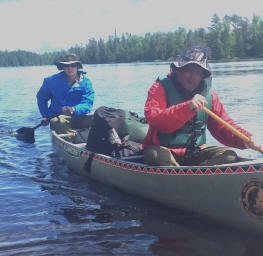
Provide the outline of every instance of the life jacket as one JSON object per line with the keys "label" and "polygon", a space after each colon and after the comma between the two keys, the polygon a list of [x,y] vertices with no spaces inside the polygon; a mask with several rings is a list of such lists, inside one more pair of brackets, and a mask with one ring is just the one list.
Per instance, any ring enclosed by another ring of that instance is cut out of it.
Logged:
{"label": "life jacket", "polygon": [[[182,147],[191,148],[195,148],[198,146],[206,143],[206,130],[208,115],[203,111],[199,111],[194,117],[189,120],[179,129],[174,132],[170,133],[164,133],[158,132],[158,136],[160,144],[161,145],[172,148]],[[176,87],[173,81],[168,77],[161,80],[157,79],[158,82],[161,83],[165,91],[167,100],[167,107],[181,103],[186,100]],[[208,103],[207,108],[211,109],[212,104],[211,93],[211,77],[203,79],[200,84],[201,88],[203,88],[200,94],[204,96]]]}

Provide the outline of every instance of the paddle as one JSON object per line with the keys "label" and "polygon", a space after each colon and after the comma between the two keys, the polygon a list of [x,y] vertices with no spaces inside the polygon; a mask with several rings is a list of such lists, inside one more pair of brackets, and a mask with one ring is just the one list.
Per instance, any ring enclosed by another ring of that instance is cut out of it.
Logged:
{"label": "paddle", "polygon": [[30,143],[34,143],[35,141],[34,133],[35,129],[36,129],[43,125],[41,123],[32,128],[27,127],[23,127],[18,129],[15,134],[16,138],[25,142]]}
{"label": "paddle", "polygon": [[[205,107],[202,109],[210,116],[226,127],[227,129],[231,131],[237,136],[242,139],[242,140],[247,143],[252,141],[251,140],[251,139],[239,131],[231,125],[218,116],[214,113]],[[263,154],[263,150],[261,148],[261,150],[259,149],[258,151]]]}
{"label": "paddle", "polygon": [[18,139],[28,143],[34,143],[35,141],[34,134],[34,130],[41,126],[43,124],[38,124],[38,125],[32,128],[27,127],[23,127],[15,131],[13,130],[4,131],[0,131],[0,135],[7,135],[15,137]]}

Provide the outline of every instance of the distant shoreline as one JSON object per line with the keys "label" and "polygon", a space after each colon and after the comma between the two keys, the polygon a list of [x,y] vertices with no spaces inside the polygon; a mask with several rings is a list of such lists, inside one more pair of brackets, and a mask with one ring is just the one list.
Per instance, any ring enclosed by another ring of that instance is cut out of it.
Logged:
{"label": "distant shoreline", "polygon": [[243,58],[245,59],[238,58],[234,58],[232,59],[225,59],[213,60],[209,60],[210,63],[226,62],[235,62],[250,61],[263,61],[263,58]]}
{"label": "distant shoreline", "polygon": [[[94,64],[88,63],[83,63],[83,65],[112,65],[121,64],[144,63],[171,63],[176,60],[174,59],[176,58],[170,58],[167,60],[161,60],[147,61],[143,61],[125,62],[121,62],[103,63],[92,63]],[[262,61],[263,63],[263,58],[243,58],[245,59],[238,58],[235,58],[231,59],[225,59],[213,60],[209,60],[209,63],[224,63],[233,62],[252,61]],[[0,66],[0,68],[9,68],[14,67],[12,68],[23,67],[33,67],[50,66],[54,66],[54,64],[44,64],[42,65],[23,65],[11,66],[13,65],[7,66]]]}

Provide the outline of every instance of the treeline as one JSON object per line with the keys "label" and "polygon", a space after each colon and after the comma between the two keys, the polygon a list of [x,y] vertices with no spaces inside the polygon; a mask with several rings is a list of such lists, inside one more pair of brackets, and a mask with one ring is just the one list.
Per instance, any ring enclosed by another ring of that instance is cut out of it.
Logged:
{"label": "treeline", "polygon": [[61,51],[39,54],[26,51],[0,51],[0,66],[13,66],[42,65],[53,64],[57,57],[67,52],[73,52],[77,54],[85,64],[113,63],[132,62],[165,61],[175,57],[188,47],[196,44],[209,46],[212,51],[212,59],[216,60],[225,59],[263,58],[263,20],[260,16],[254,15],[252,21],[237,15],[227,16],[227,15],[220,19],[218,15],[214,14],[211,20],[211,25],[207,28],[201,28],[194,30],[190,30],[180,27],[175,32],[161,33],[148,33],[143,36],[138,36],[125,33],[119,38],[116,33],[110,36],[106,42],[102,39],[96,40],[93,38],[89,40],[85,46],[76,46],[69,49]]}
{"label": "treeline", "polygon": [[65,51],[56,52],[50,53],[46,53],[41,55],[36,53],[31,52],[27,51],[20,50],[16,51],[0,51],[0,67],[17,66],[33,66],[46,65],[53,64],[54,62],[61,54],[67,52]]}

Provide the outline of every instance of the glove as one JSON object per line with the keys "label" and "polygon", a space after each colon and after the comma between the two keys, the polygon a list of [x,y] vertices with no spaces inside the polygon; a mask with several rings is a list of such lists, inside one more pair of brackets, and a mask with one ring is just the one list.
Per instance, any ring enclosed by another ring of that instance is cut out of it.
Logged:
{"label": "glove", "polygon": [[73,107],[66,106],[62,107],[62,113],[66,115],[70,115],[70,116],[74,114],[75,110],[75,108]]}
{"label": "glove", "polygon": [[46,126],[49,125],[50,121],[48,118],[42,118],[41,124],[42,126]]}

